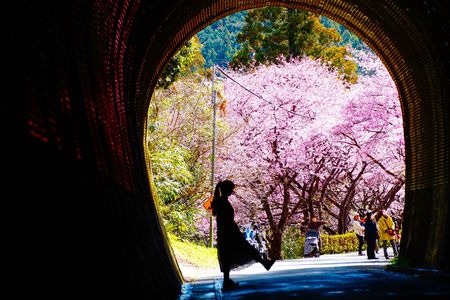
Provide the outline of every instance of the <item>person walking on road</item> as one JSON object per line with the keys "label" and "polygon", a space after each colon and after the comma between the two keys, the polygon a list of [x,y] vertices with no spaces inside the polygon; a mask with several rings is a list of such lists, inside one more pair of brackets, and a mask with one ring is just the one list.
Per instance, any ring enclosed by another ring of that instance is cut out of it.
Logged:
{"label": "person walking on road", "polygon": [[252,245],[248,243],[238,226],[234,220],[234,210],[228,198],[233,192],[235,185],[232,181],[228,180],[217,182],[211,206],[213,215],[216,217],[217,229],[217,244],[218,258],[220,269],[224,276],[223,283],[223,288],[226,289],[234,287],[240,284],[230,279],[230,270],[238,270],[247,267],[254,263],[259,262],[269,271],[276,259],[264,259]]}
{"label": "person walking on road", "polygon": [[396,242],[396,237],[395,224],[391,216],[388,215],[386,210],[384,208],[381,212],[381,216],[379,220],[378,221],[378,226],[380,229],[380,240],[382,243],[385,258],[389,260],[389,256],[387,250],[387,243],[389,242],[393,248],[394,256],[397,257],[398,255],[397,247]]}
{"label": "person walking on road", "polygon": [[324,221],[319,221],[315,215],[312,215],[311,218],[310,222],[307,225],[307,231],[306,235],[316,235],[318,240],[318,255],[320,255],[322,248],[322,240],[321,238],[320,231],[323,225],[324,225],[328,222]]}
{"label": "person walking on road", "polygon": [[354,216],[353,225],[353,229],[355,233],[358,240],[358,253],[360,256],[364,255],[362,251],[362,249],[364,242],[364,233],[365,227],[364,227],[360,217],[359,214],[355,214]]}
{"label": "person walking on road", "polygon": [[367,244],[367,255],[368,259],[377,259],[379,258],[375,256],[375,252],[376,242],[379,234],[376,222],[374,220],[372,211],[368,211],[366,215],[365,225],[364,238]]}
{"label": "person walking on road", "polygon": [[[381,217],[382,213],[381,211],[377,211],[374,215],[374,219],[377,224]],[[378,240],[377,238],[375,252],[377,255],[379,252],[380,242],[379,237],[380,239],[380,235],[378,235]]]}

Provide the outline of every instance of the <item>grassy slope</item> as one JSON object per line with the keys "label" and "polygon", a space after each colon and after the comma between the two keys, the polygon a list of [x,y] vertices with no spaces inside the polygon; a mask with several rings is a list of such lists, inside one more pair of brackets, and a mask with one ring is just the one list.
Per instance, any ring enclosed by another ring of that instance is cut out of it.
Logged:
{"label": "grassy slope", "polygon": [[189,242],[180,241],[175,235],[169,234],[169,240],[179,265],[184,265],[191,266],[203,269],[214,269],[218,268],[217,253],[216,248],[210,248],[202,246],[197,245]]}

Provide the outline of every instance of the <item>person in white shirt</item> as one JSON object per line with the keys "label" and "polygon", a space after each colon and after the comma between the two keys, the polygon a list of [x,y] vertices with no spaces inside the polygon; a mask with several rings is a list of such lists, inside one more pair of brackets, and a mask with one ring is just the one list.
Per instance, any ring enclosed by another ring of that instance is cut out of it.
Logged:
{"label": "person in white shirt", "polygon": [[365,229],[361,220],[359,214],[355,214],[353,218],[354,218],[353,223],[353,230],[355,233],[357,237],[358,241],[358,253],[360,256],[365,255],[362,253],[362,249],[364,242],[364,229]]}

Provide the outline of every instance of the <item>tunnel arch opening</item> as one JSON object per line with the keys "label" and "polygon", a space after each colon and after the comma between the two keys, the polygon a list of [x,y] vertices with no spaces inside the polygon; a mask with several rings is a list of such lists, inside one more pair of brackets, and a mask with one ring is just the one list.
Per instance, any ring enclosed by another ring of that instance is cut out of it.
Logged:
{"label": "tunnel arch opening", "polygon": [[[340,221],[339,223],[340,229],[336,230],[335,230],[338,226],[337,227],[335,223],[332,227],[328,228],[327,227],[329,234],[334,234],[338,233],[341,234],[343,233],[350,227],[349,224],[351,224],[351,220],[349,223],[346,219],[345,221]],[[171,92],[175,94],[176,95],[177,94],[184,95],[183,91],[178,87]],[[198,89],[206,89],[208,90],[207,93],[210,93],[211,86],[205,87],[200,87],[204,85],[200,84],[199,85]],[[202,103],[207,103],[211,102],[210,95],[205,96],[209,99],[205,100],[204,99]],[[238,209],[239,215],[243,216],[242,215],[241,211],[246,209],[244,208],[246,207],[241,207]],[[153,96],[151,101],[158,101],[159,99],[157,97]],[[205,178],[204,182],[209,182],[210,180],[210,178]],[[200,204],[199,206],[199,210],[204,210],[201,206]],[[350,211],[348,220],[349,219],[351,218],[352,212],[351,213]],[[342,228],[346,228],[344,232],[342,232],[338,230],[342,230]],[[167,93],[163,93],[162,91],[159,92],[163,94],[163,95],[167,95]],[[261,100],[261,104],[265,103],[263,98],[263,100]],[[316,211],[318,209],[318,205],[316,205],[315,208]],[[220,71],[217,71],[219,76],[221,74]],[[395,221],[396,219],[397,216],[393,215]],[[248,200],[245,201],[249,201],[249,199],[244,197],[244,198]],[[298,220],[294,221],[289,221],[292,222],[297,222]],[[189,78],[188,74],[187,76],[186,74],[186,78]],[[222,78],[223,80],[224,78],[225,80],[226,76]],[[290,225],[293,226],[297,226],[298,224],[296,225]],[[198,92],[199,95],[202,93]],[[187,96],[181,96],[184,97],[189,97]],[[228,107],[229,102],[229,100],[227,105]],[[177,110],[177,108],[173,108],[176,110]],[[400,210],[401,210],[404,208],[402,207]],[[323,213],[326,215],[327,215],[327,213]],[[341,218],[337,218],[340,220],[341,220]],[[144,151],[148,151],[147,149]],[[405,149],[401,149],[402,151]],[[226,73],[227,72],[223,73],[226,74]],[[181,80],[183,80],[182,77]],[[176,101],[175,101],[176,103],[178,102]],[[148,128],[148,126],[145,127]],[[147,136],[147,134],[144,135]],[[206,197],[205,199],[208,197],[204,196]],[[332,218],[331,218],[331,219],[335,220]],[[242,221],[241,218],[240,221]],[[197,31],[196,34],[198,33]],[[177,98],[179,97],[178,95]],[[227,99],[230,100],[232,99]]]}

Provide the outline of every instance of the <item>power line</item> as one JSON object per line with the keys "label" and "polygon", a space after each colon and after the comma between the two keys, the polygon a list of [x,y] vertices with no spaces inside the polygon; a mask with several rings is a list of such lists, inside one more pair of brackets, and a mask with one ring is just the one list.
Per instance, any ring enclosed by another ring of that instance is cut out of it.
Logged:
{"label": "power line", "polygon": [[226,77],[251,94],[264,101],[289,113],[299,116],[304,117],[303,115],[297,113],[287,109],[281,106],[277,105],[261,96],[262,95],[257,94],[237,81],[229,75],[223,70],[218,66],[215,67]]}

